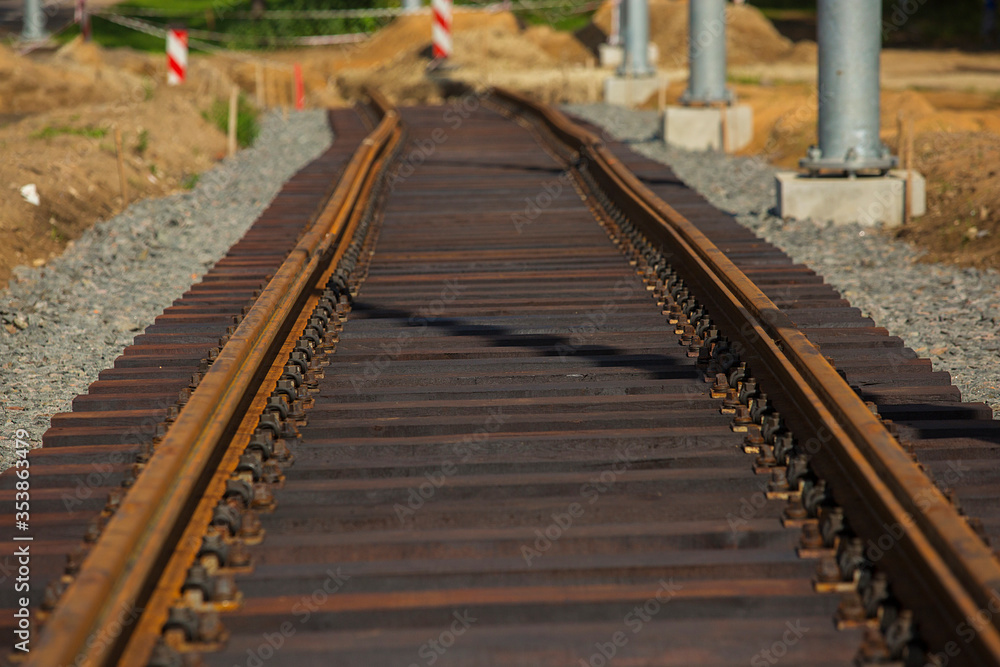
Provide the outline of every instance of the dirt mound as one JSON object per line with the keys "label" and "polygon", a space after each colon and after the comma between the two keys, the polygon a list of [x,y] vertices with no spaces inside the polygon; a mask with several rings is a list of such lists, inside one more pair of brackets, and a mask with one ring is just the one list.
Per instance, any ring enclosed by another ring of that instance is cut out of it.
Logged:
{"label": "dirt mound", "polygon": [[19,58],[11,49],[2,43],[0,43],[0,72],[6,72],[13,68],[16,64]]}
{"label": "dirt mound", "polygon": [[912,225],[896,230],[896,234],[928,250],[925,261],[943,261],[983,268],[1000,269],[1000,146],[1000,136],[993,132],[961,132],[930,131],[917,133],[915,139],[916,168],[927,178],[927,214],[914,220]]}
{"label": "dirt mound", "polygon": [[748,5],[740,5],[727,8],[728,23],[727,28],[727,61],[734,65],[758,63],[762,62],[767,63],[785,59],[793,54],[794,46],[793,42],[781,35],[770,21],[755,7]]}
{"label": "dirt mound", "polygon": [[[343,67],[355,68],[382,65],[399,59],[411,57],[414,52],[418,52],[430,46],[432,39],[432,17],[428,14],[408,16],[400,16],[376,33],[367,41],[353,47],[343,49]],[[516,33],[520,31],[515,17],[509,12],[492,13],[458,11],[454,13],[453,28],[453,39],[458,43],[466,32],[496,29],[508,33]],[[456,58],[460,51],[456,45]]]}
{"label": "dirt mound", "polygon": [[71,43],[47,59],[35,60],[21,56],[5,48],[0,49],[0,113],[23,114],[79,105],[110,102],[126,96],[134,90],[142,88],[142,80],[126,72],[100,66],[101,58],[98,46]]}
{"label": "dirt mound", "polygon": [[[208,169],[225,149],[225,138],[221,132],[201,117],[202,105],[191,99],[189,92],[162,88],[146,101],[83,106],[30,116],[15,124],[0,129],[0,144],[4,145],[5,158],[0,164],[0,209],[6,213],[0,221],[0,284],[5,283],[13,265],[42,262],[99,219],[108,217],[122,210],[112,125],[117,125],[122,132],[125,170],[131,201],[178,191],[185,179]],[[19,188],[34,183],[41,201],[36,207],[23,199]]]}
{"label": "dirt mound", "polygon": [[426,71],[427,63],[420,58],[410,57],[388,66],[371,69],[346,69],[336,79],[339,97],[346,100],[361,99],[364,88],[374,86],[392,102],[398,105],[406,106],[418,104],[436,104],[442,101],[437,84],[428,77]]}
{"label": "dirt mound", "polygon": [[544,68],[556,66],[556,61],[534,42],[521,34],[516,25],[512,26],[501,24],[454,33],[454,54],[452,60],[454,65],[488,69],[495,67],[497,63],[503,63],[504,68]]}
{"label": "dirt mound", "polygon": [[[775,62],[795,55],[793,43],[779,33],[773,25],[757,8],[747,5],[727,5],[726,13],[727,25],[727,60],[730,65],[743,65]],[[650,39],[659,47],[661,64],[668,67],[682,67],[687,65],[688,45],[688,25],[689,21],[688,2],[681,0],[650,0]],[[595,12],[593,23],[607,35],[611,29],[611,2],[607,1]]]}
{"label": "dirt mound", "polygon": [[[491,83],[503,85],[512,83],[511,75],[521,81],[525,72],[532,74],[520,89],[530,92],[548,88],[557,92],[540,94],[543,99],[585,99],[588,83],[570,80],[559,72],[560,65],[586,63],[591,54],[572,35],[545,28],[522,29],[510,12],[486,13],[460,12],[455,14],[454,51],[449,63],[455,77],[480,85]],[[438,86],[427,77],[431,29],[430,16],[411,16],[400,18],[348,56],[341,69],[334,75],[338,89],[335,95],[319,96],[324,100],[351,99],[357,96],[365,85],[376,85],[392,100],[400,104],[431,103],[439,100]]]}
{"label": "dirt mound", "polygon": [[524,33],[524,38],[534,43],[551,58],[560,64],[567,65],[585,64],[592,59],[593,55],[584,44],[572,34],[554,30],[548,26],[534,26],[527,29]]}
{"label": "dirt mound", "polygon": [[[0,145],[4,146],[4,159],[0,161],[0,273],[0,285],[4,284],[13,265],[29,263],[41,264],[97,220],[122,210],[114,135],[115,125],[122,131],[124,163],[130,201],[175,192],[221,157],[225,149],[225,136],[201,116],[217,99],[227,99],[232,85],[228,63],[214,64],[196,56],[190,63],[188,80],[183,86],[167,87],[164,58],[123,49],[108,51],[76,39],[53,53],[21,56],[0,45]],[[41,202],[36,206],[25,200],[20,189],[34,184]]]}
{"label": "dirt mound", "polygon": [[[807,148],[816,141],[817,103],[815,86],[807,84],[781,84],[761,86],[738,85],[733,87],[741,101],[754,107],[754,138],[742,153],[764,155],[771,163],[784,167],[795,167],[799,158],[804,156]],[[883,91],[881,97],[881,135],[883,140],[895,150],[899,114],[913,120],[915,133],[956,132],[993,132],[1000,135],[1000,101],[985,95],[967,94],[968,100],[962,105],[960,94],[911,90],[907,91]]]}
{"label": "dirt mound", "polygon": [[782,57],[782,61],[785,62],[805,65],[810,64],[816,64],[818,61],[818,47],[817,43],[811,40],[802,40],[794,44],[791,50],[786,55]]}
{"label": "dirt mound", "polygon": [[68,63],[93,67],[100,67],[105,64],[101,48],[92,42],[87,42],[83,41],[82,37],[78,36],[58,49],[55,54],[54,60],[61,63]]}

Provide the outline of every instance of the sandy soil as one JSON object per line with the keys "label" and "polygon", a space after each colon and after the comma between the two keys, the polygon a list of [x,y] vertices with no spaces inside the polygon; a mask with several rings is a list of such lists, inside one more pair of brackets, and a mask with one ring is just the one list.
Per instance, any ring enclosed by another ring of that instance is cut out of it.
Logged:
{"label": "sandy soil", "polygon": [[[961,91],[1000,92],[1000,53],[969,53],[953,50],[937,51],[898,49],[884,49],[881,58],[881,82],[884,89],[899,90],[913,88]],[[766,64],[739,64],[730,68],[730,75],[739,80],[758,80],[763,83],[788,82],[816,83],[816,62],[796,62],[791,58],[781,62]]]}
{"label": "sandy soil", "polygon": [[[131,200],[174,192],[197,174],[209,168],[225,151],[224,135],[200,115],[217,98],[226,95],[230,85],[219,71],[196,64],[191,69],[190,87],[172,89],[158,84],[157,67],[143,55],[132,59],[131,70],[110,65],[98,47],[72,42],[54,55],[27,59],[0,49],[0,117],[0,284],[5,284],[13,267],[22,264],[40,265],[97,220],[119,213],[123,206],[114,139],[114,128],[121,130],[127,187]],[[36,207],[22,196],[21,188],[34,184],[40,201]]]}

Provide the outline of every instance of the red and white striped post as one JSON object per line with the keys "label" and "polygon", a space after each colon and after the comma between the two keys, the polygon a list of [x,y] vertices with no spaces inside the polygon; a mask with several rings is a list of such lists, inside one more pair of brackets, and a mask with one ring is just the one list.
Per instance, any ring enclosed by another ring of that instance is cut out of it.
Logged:
{"label": "red and white striped post", "polygon": [[186,29],[169,29],[167,35],[168,85],[178,85],[184,81],[188,63],[188,34]]}
{"label": "red and white striped post", "polygon": [[435,59],[446,59],[452,54],[452,39],[451,35],[452,21],[452,0],[432,0],[433,22],[433,55]]}

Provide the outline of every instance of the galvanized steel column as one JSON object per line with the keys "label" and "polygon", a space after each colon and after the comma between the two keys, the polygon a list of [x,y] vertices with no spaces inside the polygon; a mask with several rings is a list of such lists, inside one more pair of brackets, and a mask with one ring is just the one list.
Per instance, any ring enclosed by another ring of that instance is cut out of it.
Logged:
{"label": "galvanized steel column", "polygon": [[681,99],[682,104],[710,104],[720,102],[732,103],[732,93],[726,87],[726,0],[691,0],[689,15],[689,85]]}
{"label": "galvanized steel column", "polygon": [[25,41],[37,41],[43,39],[47,36],[44,30],[45,22],[45,17],[42,6],[42,0],[25,0],[24,5],[24,9],[23,26],[21,36]]}
{"label": "galvanized steel column", "polygon": [[648,0],[621,0],[623,9],[623,18],[622,23],[625,47],[623,61],[619,71],[620,75],[638,77],[651,75],[653,71],[648,62],[649,19]]}
{"label": "galvanized steel column", "polygon": [[807,157],[799,162],[802,167],[815,171],[824,169],[845,171],[852,174],[860,170],[884,171],[894,166],[896,160],[880,140],[880,78],[879,67],[881,43],[881,0],[818,0],[818,145],[811,148]]}

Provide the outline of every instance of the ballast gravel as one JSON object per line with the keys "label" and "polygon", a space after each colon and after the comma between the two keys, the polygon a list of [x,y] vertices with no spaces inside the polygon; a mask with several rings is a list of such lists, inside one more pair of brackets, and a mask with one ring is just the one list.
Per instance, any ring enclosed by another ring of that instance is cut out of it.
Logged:
{"label": "ballast gravel", "polygon": [[264,117],[256,144],[204,173],[193,190],[159,199],[140,201],[110,220],[97,223],[43,268],[18,267],[7,288],[0,293],[0,471],[11,465],[15,437],[22,428],[33,448],[38,446],[53,414],[70,410],[72,398],[83,393],[147,325],[206,272],[248,229],[292,175],[328,148],[332,138],[325,111],[310,111],[291,114],[286,122],[278,113]]}
{"label": "ballast gravel", "polygon": [[774,179],[775,169],[759,158],[730,157],[716,152],[691,152],[668,147],[661,140],[657,112],[632,111],[600,104],[565,106],[565,110],[604,128],[611,136],[627,142],[636,151],[671,167],[678,176],[717,207],[734,215],[739,222],[823,276],[842,296],[921,355],[931,359],[934,370],[948,371],[966,401],[982,401],[992,406],[995,418],[1000,417],[1000,273],[920,262],[921,251],[874,228],[806,220],[784,220],[772,214],[776,201]]}

